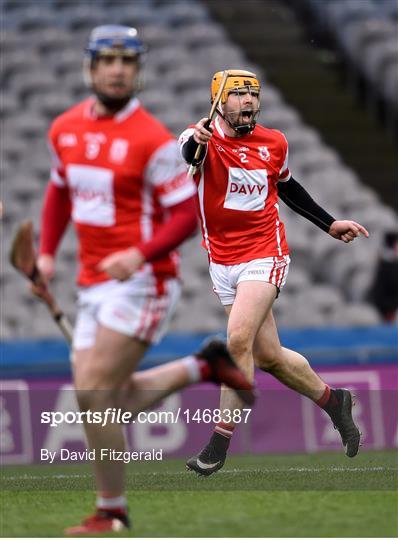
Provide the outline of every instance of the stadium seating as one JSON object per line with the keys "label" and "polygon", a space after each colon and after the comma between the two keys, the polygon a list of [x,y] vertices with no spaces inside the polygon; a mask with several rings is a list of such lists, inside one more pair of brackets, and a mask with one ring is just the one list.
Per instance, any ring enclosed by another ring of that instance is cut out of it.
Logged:
{"label": "stadium seating", "polygon": [[[2,4],[4,25],[0,40],[3,53],[2,73],[4,86],[0,110],[3,132],[0,163],[1,181],[1,196],[5,204],[3,223],[3,246],[7,249],[18,221],[31,217],[38,230],[42,197],[49,164],[46,152],[46,132],[51,119],[86,94],[81,69],[83,48],[90,28],[97,24],[112,22],[134,24],[140,27],[150,49],[145,71],[146,90],[142,95],[142,102],[177,135],[188,125],[207,114],[209,107],[209,82],[213,72],[227,66],[258,70],[245,57],[242,51],[226,37],[224,30],[209,17],[206,7],[197,0],[162,3],[149,0],[129,3],[106,0],[97,1],[95,10],[86,4],[77,7],[66,0],[29,0],[23,2],[3,0]],[[293,254],[293,262],[286,289],[275,304],[275,315],[280,324],[288,326],[320,326],[336,324],[372,324],[379,321],[378,315],[363,299],[377,259],[379,241],[384,230],[397,224],[395,212],[380,203],[375,193],[361,185],[360,180],[322,140],[316,131],[303,123],[298,112],[286,104],[281,93],[267,82],[262,92],[263,104],[260,121],[266,125],[284,131],[289,141],[291,167],[317,200],[337,215],[351,217],[372,227],[372,238],[347,247],[337,242],[281,204],[281,213]],[[338,29],[341,42],[355,61],[361,61],[367,77],[392,104],[397,99],[397,62],[392,39],[383,37],[386,28],[396,28],[397,13],[386,0],[375,19],[374,2],[327,1],[311,0],[311,4],[331,29]],[[182,301],[173,323],[173,331],[213,331],[225,327],[224,311],[211,289],[207,258],[197,235],[182,247],[182,271],[184,283]],[[56,336],[58,331],[45,312],[45,308],[31,298],[20,277],[6,263],[1,270],[3,311],[2,338]],[[74,286],[76,243],[72,229],[65,237],[61,246],[54,289],[60,303],[72,318],[74,313]],[[267,74],[260,74],[263,83]]]}
{"label": "stadium seating", "polygon": [[398,4],[395,0],[304,0],[301,4],[306,4],[310,9],[315,19],[319,35],[325,32],[334,39],[336,46],[346,66],[347,79],[356,91],[362,92],[364,84],[366,97],[371,110],[378,110],[381,101],[386,109],[383,116],[387,127],[391,127],[390,131],[396,133],[397,128],[398,108]]}

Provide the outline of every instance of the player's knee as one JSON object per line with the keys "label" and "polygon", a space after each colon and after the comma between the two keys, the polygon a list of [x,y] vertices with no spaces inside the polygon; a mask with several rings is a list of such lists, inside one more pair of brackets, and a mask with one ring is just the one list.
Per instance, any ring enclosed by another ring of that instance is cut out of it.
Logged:
{"label": "player's knee", "polygon": [[77,401],[78,401],[80,411],[103,411],[117,407],[117,397],[113,390],[100,390],[97,389],[93,390],[76,390]]}
{"label": "player's knee", "polygon": [[112,384],[113,379],[112,374],[108,369],[90,362],[87,362],[85,365],[75,370],[75,385],[79,406],[81,410],[87,410],[89,409],[98,410],[106,404],[109,405],[114,401],[113,396],[117,389],[116,384]]}
{"label": "player's knee", "polygon": [[84,386],[90,390],[94,391],[109,390],[116,389],[117,385],[114,376],[113,372],[106,367],[96,366],[91,369],[89,369],[84,377]]}
{"label": "player's knee", "polygon": [[251,353],[252,346],[252,342],[249,334],[243,330],[239,329],[240,330],[231,331],[228,336],[228,347],[229,351],[233,357],[237,360],[242,357],[246,356],[247,354]]}

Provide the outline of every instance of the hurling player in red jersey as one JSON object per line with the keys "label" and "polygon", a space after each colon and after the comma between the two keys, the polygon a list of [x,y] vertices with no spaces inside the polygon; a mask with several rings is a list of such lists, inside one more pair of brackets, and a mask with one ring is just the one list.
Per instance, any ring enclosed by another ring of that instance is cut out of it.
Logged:
{"label": "hurling player in red jersey", "polygon": [[[211,124],[206,117],[183,132],[180,138],[181,151],[186,162],[197,166],[196,179],[204,245],[208,251],[213,288],[225,308],[228,318],[228,349],[248,378],[253,379],[255,365],[273,375],[288,387],[310,398],[327,412],[340,434],[348,456],[352,457],[357,454],[360,441],[360,433],[352,418],[352,397],[348,389],[330,389],[311,368],[307,360],[300,354],[281,346],[272,312],[272,305],[286,281],[290,259],[283,225],[279,217],[278,198],[282,199],[286,204],[336,239],[349,243],[361,234],[368,236],[366,229],[354,221],[335,219],[319,206],[292,176],[288,167],[288,143],[281,132],[263,127],[256,123],[260,108],[260,84],[255,74],[241,70],[228,70],[228,77],[215,120]],[[228,414],[215,428],[210,441],[199,454],[188,460],[187,467],[203,475],[211,475],[223,466],[234,427]],[[230,411],[240,406],[239,399],[226,388],[222,388],[220,409]],[[223,72],[216,72],[212,82],[211,95],[213,101],[219,89]],[[193,163],[198,144],[203,146],[199,162]]]}
{"label": "hurling player in red jersey", "polygon": [[[146,409],[174,391],[196,382],[209,380],[245,390],[246,401],[253,401],[252,385],[235,365],[222,342],[213,339],[197,354],[138,374],[134,372],[148,347],[163,336],[179,295],[178,258],[175,248],[195,230],[197,223],[195,201],[196,187],[188,176],[176,141],[167,129],[144,109],[135,95],[139,84],[140,69],[145,47],[134,28],[116,25],[106,25],[93,29],[86,52],[85,70],[93,95],[56,118],[48,132],[53,156],[53,166],[42,213],[40,250],[37,265],[47,283],[54,275],[56,250],[69,220],[73,222],[79,244],[78,309],[73,341],[73,370],[74,382],[81,411],[103,412],[117,408],[135,414]],[[94,468],[97,492],[97,511],[80,525],[67,529],[66,534],[95,534],[129,527],[124,486],[124,463],[111,457],[122,453],[125,447],[122,424],[108,422],[104,424],[90,423],[87,418],[85,429],[90,451],[95,450]],[[32,292],[40,296],[42,289],[35,287]],[[102,459],[101,449],[111,458]]]}

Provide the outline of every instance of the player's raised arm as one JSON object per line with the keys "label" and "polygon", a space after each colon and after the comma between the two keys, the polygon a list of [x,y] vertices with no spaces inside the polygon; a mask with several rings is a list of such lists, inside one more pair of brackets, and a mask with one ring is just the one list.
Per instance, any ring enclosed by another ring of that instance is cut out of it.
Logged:
{"label": "player's raised arm", "polygon": [[185,161],[191,165],[188,175],[192,176],[196,173],[196,168],[204,159],[206,155],[206,146],[212,136],[213,129],[211,125],[217,114],[222,116],[222,104],[225,100],[228,93],[227,87],[229,78],[233,76],[233,72],[229,70],[225,70],[216,73],[213,78],[211,89],[211,108],[208,117],[202,119],[195,125],[193,130],[188,130],[181,135],[180,139],[181,151]]}
{"label": "player's raised arm", "polygon": [[[179,139],[179,142],[182,156],[187,163],[191,164],[195,161],[196,165],[202,162],[206,155],[206,146],[213,134],[213,128],[210,124],[210,119],[206,118],[202,118],[193,128],[189,128],[182,133]],[[202,145],[202,149],[199,157],[195,160],[195,155],[199,145]]]}

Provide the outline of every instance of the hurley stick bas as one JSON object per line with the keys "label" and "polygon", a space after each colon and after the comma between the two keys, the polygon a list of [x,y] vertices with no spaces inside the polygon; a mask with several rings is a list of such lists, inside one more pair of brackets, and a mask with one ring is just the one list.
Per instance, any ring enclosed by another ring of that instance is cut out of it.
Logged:
{"label": "hurley stick bas", "polygon": [[62,332],[69,344],[72,342],[73,329],[70,323],[56,302],[53,296],[44,281],[36,265],[36,257],[34,249],[33,236],[33,227],[31,221],[25,221],[19,226],[12,243],[10,254],[10,262],[18,271],[35,285],[41,288],[40,297],[42,301],[46,304],[54,320]]}
{"label": "hurley stick bas", "polygon": [[[222,78],[220,82],[220,86],[212,104],[206,125],[210,125],[211,122],[214,118],[217,111],[217,108],[221,99],[229,74],[228,70],[224,70]],[[188,170],[188,175],[192,177],[196,172],[198,161],[200,157],[202,150],[203,145],[199,144],[196,150],[193,161]]]}

